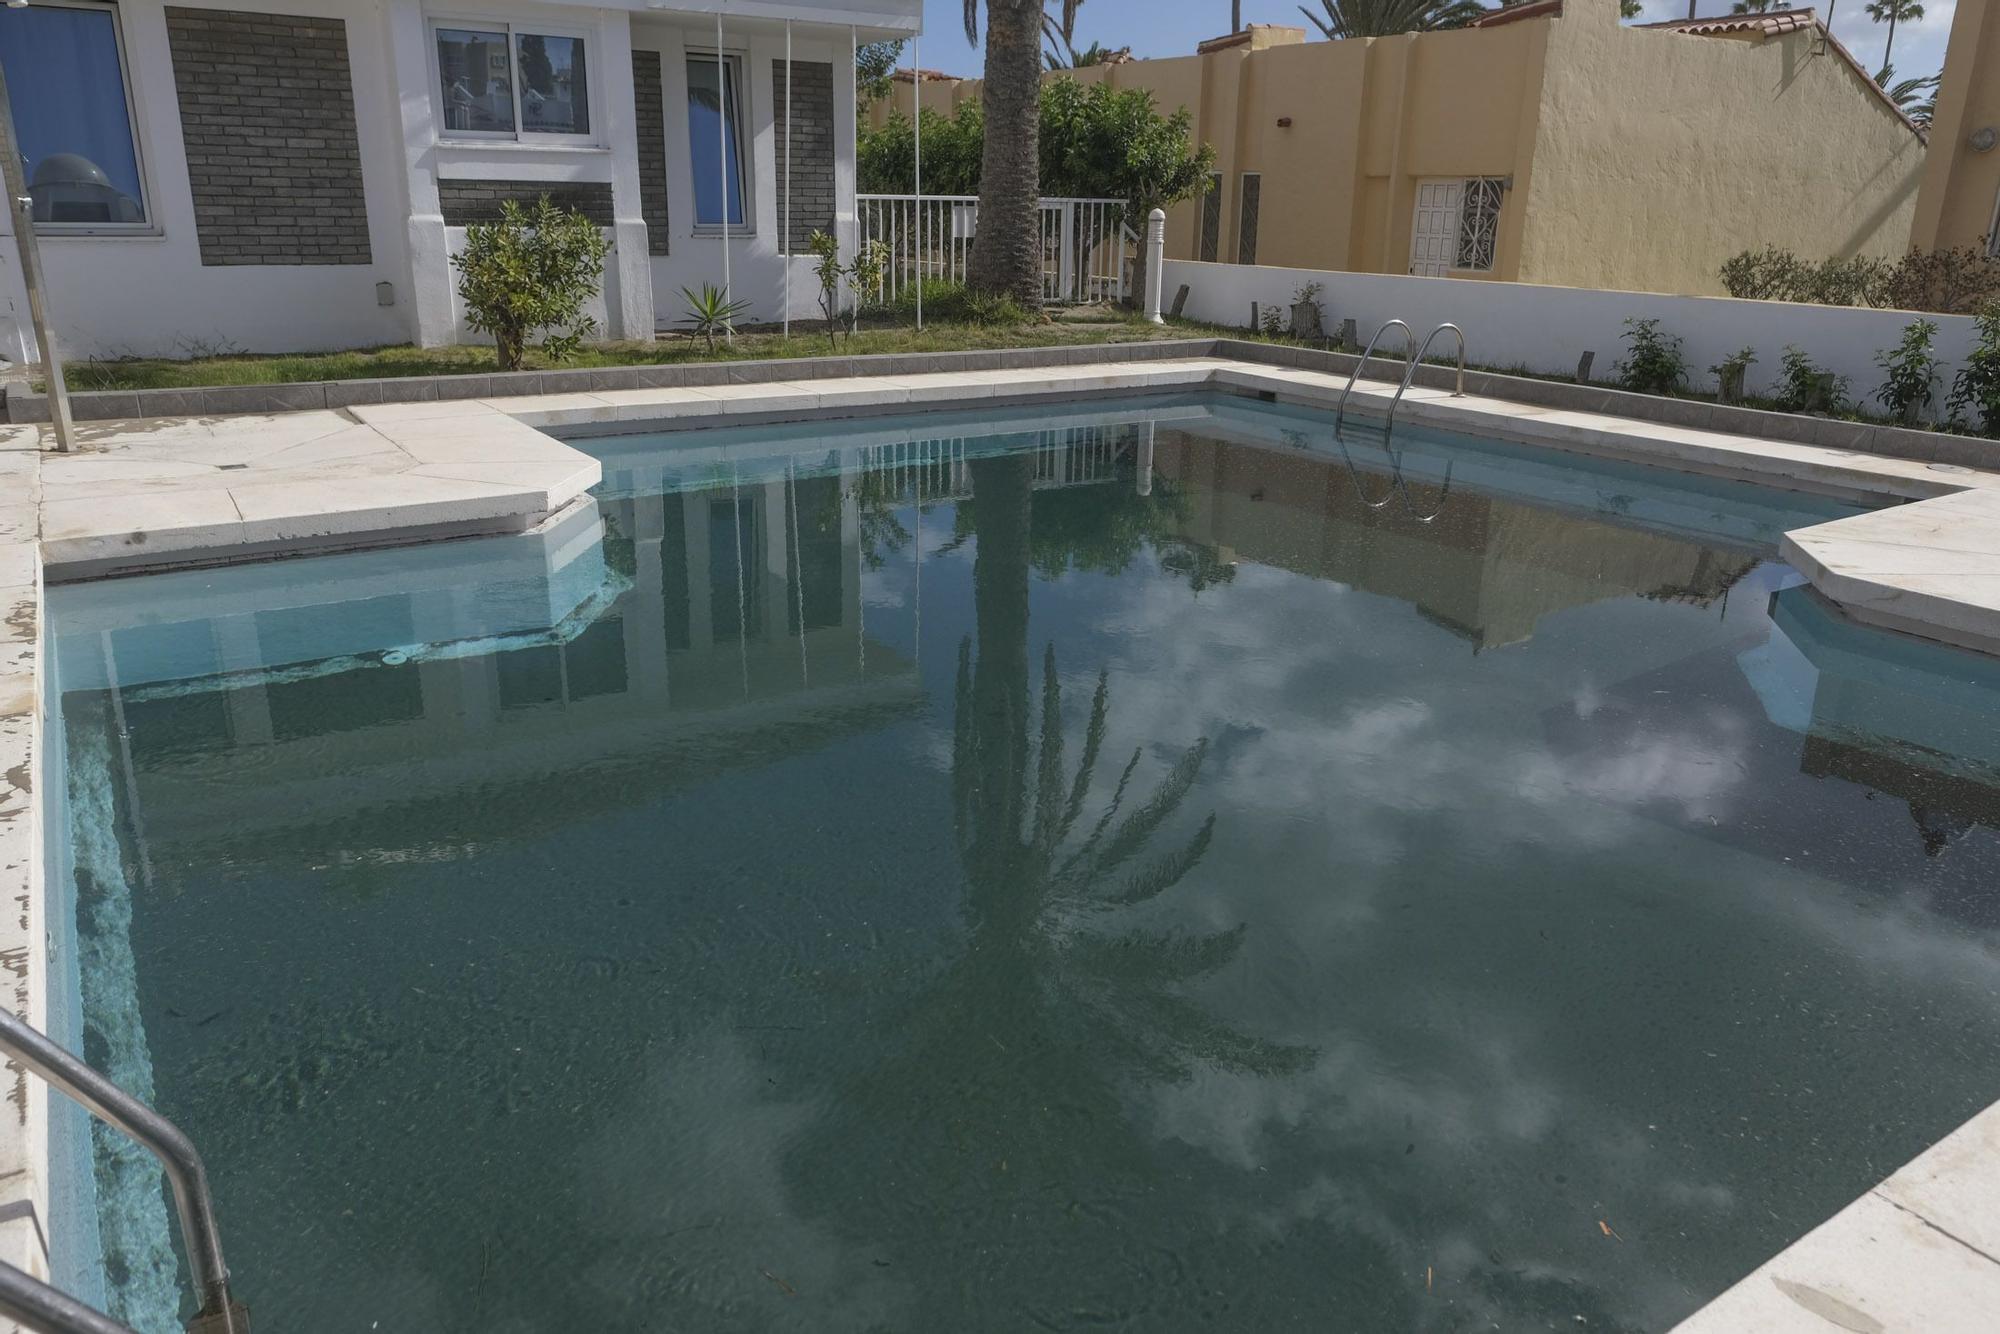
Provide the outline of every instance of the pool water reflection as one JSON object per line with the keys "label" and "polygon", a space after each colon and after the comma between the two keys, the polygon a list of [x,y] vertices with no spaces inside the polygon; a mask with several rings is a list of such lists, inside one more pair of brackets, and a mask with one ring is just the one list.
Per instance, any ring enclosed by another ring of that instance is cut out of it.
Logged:
{"label": "pool water reflection", "polygon": [[[58,589],[54,610],[75,822],[86,1054],[151,1089],[211,1162],[234,1266],[262,1325],[312,1330],[805,1330],[1665,1328],[2000,1094],[2000,679],[1982,660],[1855,630],[1774,558],[1778,532],[1848,511],[1834,503],[1410,431],[1394,469],[1379,440],[1274,407],[1193,398],[1030,422],[915,420],[587,441],[607,462],[599,509],[529,538]],[[119,1313],[147,1330],[171,1325],[170,1242],[155,1176],[99,1146],[96,1234]]]}

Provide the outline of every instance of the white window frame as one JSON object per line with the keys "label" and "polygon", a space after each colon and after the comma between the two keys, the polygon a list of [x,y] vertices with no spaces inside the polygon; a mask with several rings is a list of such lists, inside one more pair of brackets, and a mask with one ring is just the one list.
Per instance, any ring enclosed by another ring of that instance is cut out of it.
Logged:
{"label": "white window frame", "polygon": [[[482,16],[433,12],[427,14],[426,30],[429,48],[430,92],[439,142],[455,143],[551,145],[582,147],[601,147],[602,101],[598,93],[599,58],[591,53],[598,47],[592,29],[555,22],[530,21],[525,22]],[[510,131],[449,130],[445,126],[446,112],[438,38],[440,30],[466,31],[499,34],[506,36],[514,128]],[[578,134],[524,129],[522,116],[518,40],[521,35],[573,38],[582,42],[587,66],[584,93],[590,132]]]}
{"label": "white window frame", "polygon": [[[743,222],[726,224],[729,238],[756,236],[756,146],[752,91],[747,82],[751,66],[749,53],[745,48],[726,45],[719,50],[711,43],[706,45],[689,44],[683,49],[681,86],[683,91],[681,111],[684,129],[687,125],[688,63],[697,60],[720,60],[725,66],[734,66],[733,77],[738,95],[736,137],[738,179],[741,185]],[[725,233],[723,223],[702,223],[697,220],[692,224],[690,235],[696,238],[719,238]],[[698,202],[694,195],[692,140],[688,144],[690,171],[690,213],[698,215]],[[726,200],[723,214],[727,216]]]}
{"label": "white window frame", "polygon": [[34,222],[36,236],[65,237],[159,237],[162,231],[154,204],[154,191],[140,134],[132,66],[129,57],[119,5],[108,0],[32,0],[33,7],[39,8],[108,11],[112,22],[128,128],[141,194],[139,201],[145,220],[134,223],[86,223]]}

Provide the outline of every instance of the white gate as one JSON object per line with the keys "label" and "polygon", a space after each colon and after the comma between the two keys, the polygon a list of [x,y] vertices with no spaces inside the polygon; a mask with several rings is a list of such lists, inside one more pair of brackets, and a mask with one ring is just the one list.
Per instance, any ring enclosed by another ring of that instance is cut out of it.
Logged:
{"label": "white gate", "polygon": [[[963,283],[978,222],[977,196],[931,196],[864,194],[857,196],[861,243],[880,239],[890,251],[879,297],[887,302],[896,300],[921,278]],[[1125,224],[1123,203],[1111,199],[1045,198],[1039,201],[1043,301],[1058,304],[1125,300],[1127,263],[1138,254],[1139,237]]]}
{"label": "white gate", "polygon": [[1460,179],[1419,180],[1414,212],[1409,273],[1413,275],[1446,277],[1453,264],[1461,226],[1464,181]]}

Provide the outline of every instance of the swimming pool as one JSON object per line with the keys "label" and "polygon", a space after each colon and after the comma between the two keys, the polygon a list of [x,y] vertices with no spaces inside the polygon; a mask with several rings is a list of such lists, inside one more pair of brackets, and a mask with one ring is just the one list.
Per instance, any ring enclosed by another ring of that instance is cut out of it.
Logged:
{"label": "swimming pool", "polygon": [[[1839,502],[1412,430],[1334,437],[1323,414],[1208,396],[1058,409],[586,439],[606,467],[596,503],[533,535],[52,589],[77,904],[70,965],[87,1056],[179,1120],[209,1159],[234,1269],[261,1325],[295,1330],[1265,1328],[1665,1328],[2000,1093],[2000,676],[1986,660],[1852,627],[1774,558],[1780,532],[1852,511]],[[103,1137],[64,1238],[118,1315],[147,1331],[173,1325],[172,1236],[157,1176]]]}

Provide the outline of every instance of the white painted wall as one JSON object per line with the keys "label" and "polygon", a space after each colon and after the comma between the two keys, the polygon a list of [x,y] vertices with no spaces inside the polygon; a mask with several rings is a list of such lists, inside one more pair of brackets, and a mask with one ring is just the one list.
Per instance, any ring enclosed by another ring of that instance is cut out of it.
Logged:
{"label": "white painted wall", "polygon": [[[1624,353],[1625,319],[1658,318],[1662,332],[1681,337],[1693,388],[1714,390],[1716,377],[1707,369],[1746,344],[1758,352],[1745,380],[1752,393],[1769,393],[1777,383],[1786,344],[1799,346],[1819,365],[1849,378],[1848,395],[1880,412],[1872,397],[1884,378],[1875,355],[1899,343],[1904,327],[1919,316],[1906,312],[1423,277],[1301,270],[1168,259],[1164,266],[1166,300],[1186,283],[1191,291],[1183,313],[1188,318],[1240,328],[1249,324],[1251,303],[1289,306],[1296,291],[1310,280],[1325,284],[1319,299],[1330,332],[1354,318],[1363,343],[1389,318],[1402,318],[1422,338],[1440,322],[1456,323],[1466,335],[1468,361],[1496,369],[1573,375],[1583,351],[1595,351],[1593,380],[1612,381],[1614,364]],[[1924,315],[1940,326],[1934,347],[1945,363],[1938,406],[1976,338],[1971,317]],[[1433,354],[1450,352],[1448,334],[1433,345]],[[1383,343],[1394,356],[1399,340],[1393,332]]]}
{"label": "white painted wall", "polygon": [[[468,178],[611,183],[614,218],[602,296],[590,306],[602,337],[643,338],[681,318],[681,287],[723,282],[722,240],[693,230],[693,186],[685,125],[685,51],[714,47],[713,11],[696,2],[655,10],[634,1],[601,7],[563,0],[184,0],[193,5],[343,17],[346,23],[371,246],[369,265],[201,266],[164,16],[165,0],[121,0],[120,9],[147,203],[156,225],[148,235],[43,237],[41,247],[58,338],[68,358],[190,354],[224,346],[259,352],[314,351],[415,341],[435,345],[469,339],[450,261],[464,234],[442,221],[437,180]],[[919,13],[913,0],[868,0],[853,10],[797,0],[775,1],[726,11],[724,45],[743,57],[747,81],[753,225],[730,240],[733,292],[751,302],[751,318],[777,320],[783,316],[786,260],[778,254],[778,190],[771,62],[785,56],[784,22],[745,15],[790,13],[836,22],[794,23],[793,58],[831,62],[835,69],[837,227],[850,254],[854,236],[853,80],[846,19],[858,19],[858,40],[880,35],[867,21],[908,28]],[[437,129],[432,19],[542,20],[585,32],[589,46],[594,144],[448,140]],[[663,54],[671,254],[650,257],[640,209],[630,53],[635,43]],[[0,247],[0,356],[17,362],[35,355],[12,241]],[[811,318],[817,309],[808,259],[793,258],[790,307],[795,318]],[[378,305],[377,283],[393,284],[394,305]]]}
{"label": "white painted wall", "polygon": [[[749,106],[748,147],[751,154],[749,228],[731,228],[728,239],[730,288],[735,299],[750,301],[747,321],[778,321],[785,314],[786,264],[790,263],[790,308],[793,319],[817,318],[817,291],[809,257],[780,255],[779,170],[776,143],[778,109],[773,104],[772,62],[785,58],[783,24],[745,22],[724,16],[723,49],[742,60]],[[681,289],[724,284],[723,238],[712,229],[695,229],[693,167],[685,120],[687,54],[715,51],[713,18],[699,23],[634,21],[633,47],[660,52],[667,137],[666,150],[670,227],[669,254],[649,257],[658,326],[675,328],[688,305]],[[847,34],[796,23],[791,43],[795,62],[831,62],[834,68],[836,226],[845,257],[853,254],[855,170],[851,149],[855,127],[853,73]]]}
{"label": "white painted wall", "polygon": [[[147,235],[43,236],[40,247],[58,341],[71,358],[185,353],[189,345],[223,342],[259,351],[314,350],[402,342],[411,336],[397,137],[391,109],[397,105],[382,39],[383,0],[254,0],[257,11],[345,18],[373,262],[364,266],[201,266],[162,0],[120,0],[120,15],[148,209],[156,227]],[[0,333],[0,353],[17,360],[29,354],[25,301],[12,237],[0,246],[0,296],[16,313]],[[397,283],[397,306],[378,306],[376,284],[386,279]],[[174,0],[193,7],[230,8],[231,4]]]}

